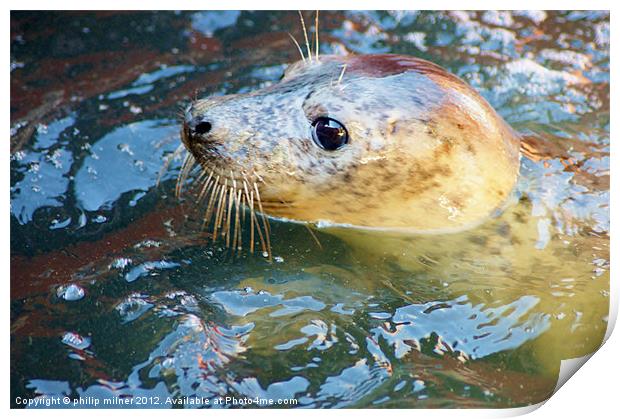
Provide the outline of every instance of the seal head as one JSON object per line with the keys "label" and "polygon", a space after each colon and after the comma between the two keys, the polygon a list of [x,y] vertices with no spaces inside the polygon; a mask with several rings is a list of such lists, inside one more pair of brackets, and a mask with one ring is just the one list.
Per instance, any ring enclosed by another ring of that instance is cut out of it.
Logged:
{"label": "seal head", "polygon": [[212,171],[223,181],[245,181],[258,184],[265,214],[308,223],[325,222],[371,229],[392,229],[426,233],[442,233],[462,230],[479,224],[506,201],[517,179],[519,164],[519,137],[478,93],[459,78],[433,63],[408,56],[383,54],[355,56],[321,56],[319,61],[302,61],[291,65],[277,84],[250,93],[211,97],[194,101],[186,110],[182,133],[183,143],[205,170]]}

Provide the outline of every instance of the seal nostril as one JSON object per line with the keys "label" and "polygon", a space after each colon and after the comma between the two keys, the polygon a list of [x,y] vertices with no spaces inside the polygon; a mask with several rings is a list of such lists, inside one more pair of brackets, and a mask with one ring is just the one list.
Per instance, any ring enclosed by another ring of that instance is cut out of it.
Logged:
{"label": "seal nostril", "polygon": [[195,130],[194,130],[197,134],[202,135],[203,135],[207,133],[211,130],[212,126],[209,122],[203,121],[196,125]]}

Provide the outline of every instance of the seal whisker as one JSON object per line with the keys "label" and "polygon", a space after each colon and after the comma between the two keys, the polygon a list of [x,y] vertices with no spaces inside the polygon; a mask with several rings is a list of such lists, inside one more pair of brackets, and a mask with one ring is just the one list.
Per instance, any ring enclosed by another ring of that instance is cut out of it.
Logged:
{"label": "seal whisker", "polygon": [[[266,247],[264,238],[258,221],[255,212],[255,207],[254,190],[250,189],[249,194],[251,214],[251,223],[252,227],[251,234],[251,250],[253,253],[254,245],[254,226],[256,226],[256,230],[258,234],[260,243],[261,243],[261,248],[264,254],[266,251]],[[249,181],[246,182],[249,183]]]}
{"label": "seal whisker", "polygon": [[[236,192],[234,186],[230,186],[228,192],[228,208],[226,220],[226,227],[225,231],[226,243],[226,247],[229,248],[231,243],[230,239],[231,225],[232,207],[235,200]],[[224,229],[223,232],[224,234]]]}
{"label": "seal whisker", "polygon": [[262,218],[265,220],[266,228],[266,232],[270,232],[268,220],[267,222],[266,217],[264,214],[263,211],[262,203],[258,187],[255,181],[253,184],[256,194],[258,206],[261,213]]}
{"label": "seal whisker", "polygon": [[236,193],[235,206],[235,221],[234,225],[233,248],[233,253],[235,249],[239,251],[242,249],[241,240],[242,242],[242,225],[240,222],[240,212],[242,191],[237,189]]}
{"label": "seal whisker", "polygon": [[[226,247],[229,248],[231,244],[231,232],[233,227],[234,229],[234,224],[230,225],[233,223],[232,216],[232,207],[236,202],[237,184],[235,178],[234,172],[230,169],[230,177],[232,184],[229,188],[228,193],[228,210],[226,216],[226,230],[221,232],[226,236]],[[234,246],[234,241],[231,245]]]}
{"label": "seal whisker", "polygon": [[215,242],[220,223],[221,223],[223,204],[224,199],[227,188],[227,179],[225,179],[225,182],[220,189],[220,194],[215,212],[216,216],[214,224],[213,235],[213,241]]}
{"label": "seal whisker", "polygon": [[263,225],[265,232],[265,236],[267,248],[268,258],[270,262],[272,258],[270,242],[270,228],[269,223],[265,214],[263,210],[259,190],[257,184],[253,182],[254,189],[256,193],[257,201],[262,220],[263,220]]}
{"label": "seal whisker", "polygon": [[186,106],[182,104],[181,103],[178,107],[178,109],[176,112],[176,114],[178,118],[181,123],[184,121],[185,115],[185,110]]}
{"label": "seal whisker", "polygon": [[226,186],[223,194],[223,198],[220,207],[220,216],[218,225],[220,237],[225,237],[226,233],[225,231],[227,216],[227,209],[228,205],[227,204],[229,196],[229,192],[230,186]]}
{"label": "seal whisker", "polygon": [[213,184],[212,182],[213,170],[211,170],[207,179],[205,180],[204,185],[199,194],[197,200],[198,203],[202,202],[202,201],[206,196],[208,192],[211,188]]}
{"label": "seal whisker", "polygon": [[191,186],[198,187],[205,184],[204,180],[207,176],[209,172],[201,167],[202,166],[198,165],[200,172],[196,178],[196,179],[193,185]]}
{"label": "seal whisker", "polygon": [[212,189],[214,185],[214,181],[210,180],[209,181],[205,183],[200,192],[197,198],[197,203],[200,204],[205,198]]}
{"label": "seal whisker", "polygon": [[312,54],[309,42],[308,34],[302,12],[299,9],[298,12],[302,26],[303,31],[307,50],[308,54],[309,61],[312,62]]}
{"label": "seal whisker", "polygon": [[182,144],[177,147],[173,153],[166,157],[163,165],[158,174],[158,176],[156,180],[156,186],[159,186],[159,184],[163,175],[167,170],[174,159],[179,156],[184,149],[185,148],[183,144]]}
{"label": "seal whisker", "polygon": [[212,217],[212,210],[214,198],[216,195],[220,185],[214,184],[214,186],[211,190],[211,192],[203,218],[202,229],[205,229],[206,227],[209,223]]}
{"label": "seal whisker", "polygon": [[253,253],[254,251],[254,225],[255,221],[253,193],[250,195],[248,191],[248,187],[245,176],[244,174],[243,184],[244,188],[244,192],[248,206],[250,210],[250,252]]}
{"label": "seal whisker", "polygon": [[308,225],[304,223],[304,225],[319,248],[319,249],[323,250],[323,247],[315,233],[312,230]]}
{"label": "seal whisker", "polygon": [[213,216],[214,207],[215,201],[221,187],[219,183],[219,175],[214,182],[214,186],[212,189],[211,194],[205,215],[204,223],[203,224],[203,228],[206,226]]}
{"label": "seal whisker", "polygon": [[186,152],[184,159],[179,170],[179,172],[177,176],[177,181],[175,187],[175,196],[178,198],[180,195],[180,187],[182,175],[185,169],[185,166],[189,160],[190,154],[189,152]]}
{"label": "seal whisker", "polygon": [[256,171],[252,170],[253,175],[256,177],[259,182],[264,183],[265,183],[264,180]]}
{"label": "seal whisker", "polygon": [[[261,249],[263,253],[267,253],[267,249],[265,241],[260,225],[256,216],[254,215],[253,219],[254,223],[253,223],[256,227],[256,231],[259,237],[259,240],[261,245]],[[254,192],[252,189],[251,193],[252,203],[252,212],[253,214],[255,209],[254,206],[255,203],[254,198]]]}
{"label": "seal whisker", "polygon": [[186,110],[187,106],[184,104],[180,104],[176,113],[180,120],[180,122],[183,122],[185,118],[186,114]]}
{"label": "seal whisker", "polygon": [[337,85],[340,85],[341,82],[345,73],[347,66],[347,64],[345,64],[342,66],[342,70],[339,77],[337,81]]}
{"label": "seal whisker", "polygon": [[238,196],[241,191],[237,189],[237,184],[234,173],[231,169],[231,176],[233,187],[232,185],[233,191],[233,198],[231,206],[234,205],[235,209],[234,221],[230,218],[232,225],[231,229],[233,233],[232,242],[232,246],[233,254],[237,244],[237,237],[239,228],[239,201]]}
{"label": "seal whisker", "polygon": [[[247,204],[246,198],[244,193],[241,193],[241,224],[242,228],[245,224],[246,222],[246,212],[244,207],[248,205]],[[241,236],[240,238],[240,244],[241,242]],[[242,192],[241,189],[240,192]]]}
{"label": "seal whisker", "polygon": [[[313,239],[319,248],[319,249],[323,250],[323,247],[318,238],[314,232],[309,226],[307,223],[303,223],[304,226],[310,234]],[[289,208],[295,208],[290,203],[286,201],[281,198],[279,198],[279,204],[281,204]]]}
{"label": "seal whisker", "polygon": [[296,46],[300,54],[303,61],[306,62],[306,59],[301,48],[301,47],[298,42],[289,31],[288,33],[287,33],[292,40]]}
{"label": "seal whisker", "polygon": [[181,194],[183,186],[191,170],[194,166],[195,160],[194,156],[189,152],[188,155],[183,166],[183,170],[181,171],[177,180],[176,191],[176,195],[178,199]]}
{"label": "seal whisker", "polygon": [[319,60],[319,10],[316,10],[315,17],[315,33],[316,45],[316,57],[317,63]]}

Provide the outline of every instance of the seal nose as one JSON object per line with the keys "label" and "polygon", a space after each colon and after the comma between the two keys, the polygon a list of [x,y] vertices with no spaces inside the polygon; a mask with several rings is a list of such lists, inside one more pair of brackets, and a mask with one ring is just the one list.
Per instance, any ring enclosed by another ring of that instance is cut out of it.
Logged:
{"label": "seal nose", "polygon": [[193,134],[203,135],[208,133],[211,129],[212,127],[211,123],[207,121],[201,120],[202,121],[191,123],[190,121],[190,127],[193,126]]}
{"label": "seal nose", "polygon": [[189,132],[191,136],[204,135],[208,133],[212,128],[212,124],[208,121],[201,117],[192,117],[186,122]]}
{"label": "seal nose", "polygon": [[194,115],[192,111],[192,104],[185,110],[185,116],[183,126],[183,130],[185,134],[190,141],[197,139],[197,137],[203,136],[209,133],[212,128],[212,124],[206,119],[204,115]]}

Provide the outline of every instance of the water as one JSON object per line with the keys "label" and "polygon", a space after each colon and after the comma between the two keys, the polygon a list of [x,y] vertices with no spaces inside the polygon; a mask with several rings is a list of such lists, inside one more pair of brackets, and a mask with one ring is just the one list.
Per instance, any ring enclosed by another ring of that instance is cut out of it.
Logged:
{"label": "water", "polygon": [[181,162],[178,158],[157,182],[164,161],[179,144],[177,110],[193,96],[245,92],[276,82],[298,53],[285,32],[302,39],[297,14],[285,12],[227,12],[184,13],[12,13],[11,44],[11,385],[13,407],[18,397],[66,395],[102,400],[130,396],[134,407],[177,407],[184,396],[292,399],[297,407],[516,407],[544,400],[555,387],[560,359],[585,355],[598,347],[606,330],[609,298],[609,14],[602,12],[345,12],[324,12],[320,21],[321,53],[362,53],[389,52],[415,55],[439,63],[471,83],[517,131],[538,135],[547,159],[536,162],[524,159],[513,205],[478,229],[453,236],[414,239],[318,228],[320,247],[302,225],[272,221],[273,261],[247,251],[235,256],[202,233],[191,193],[175,199],[174,184]]}

